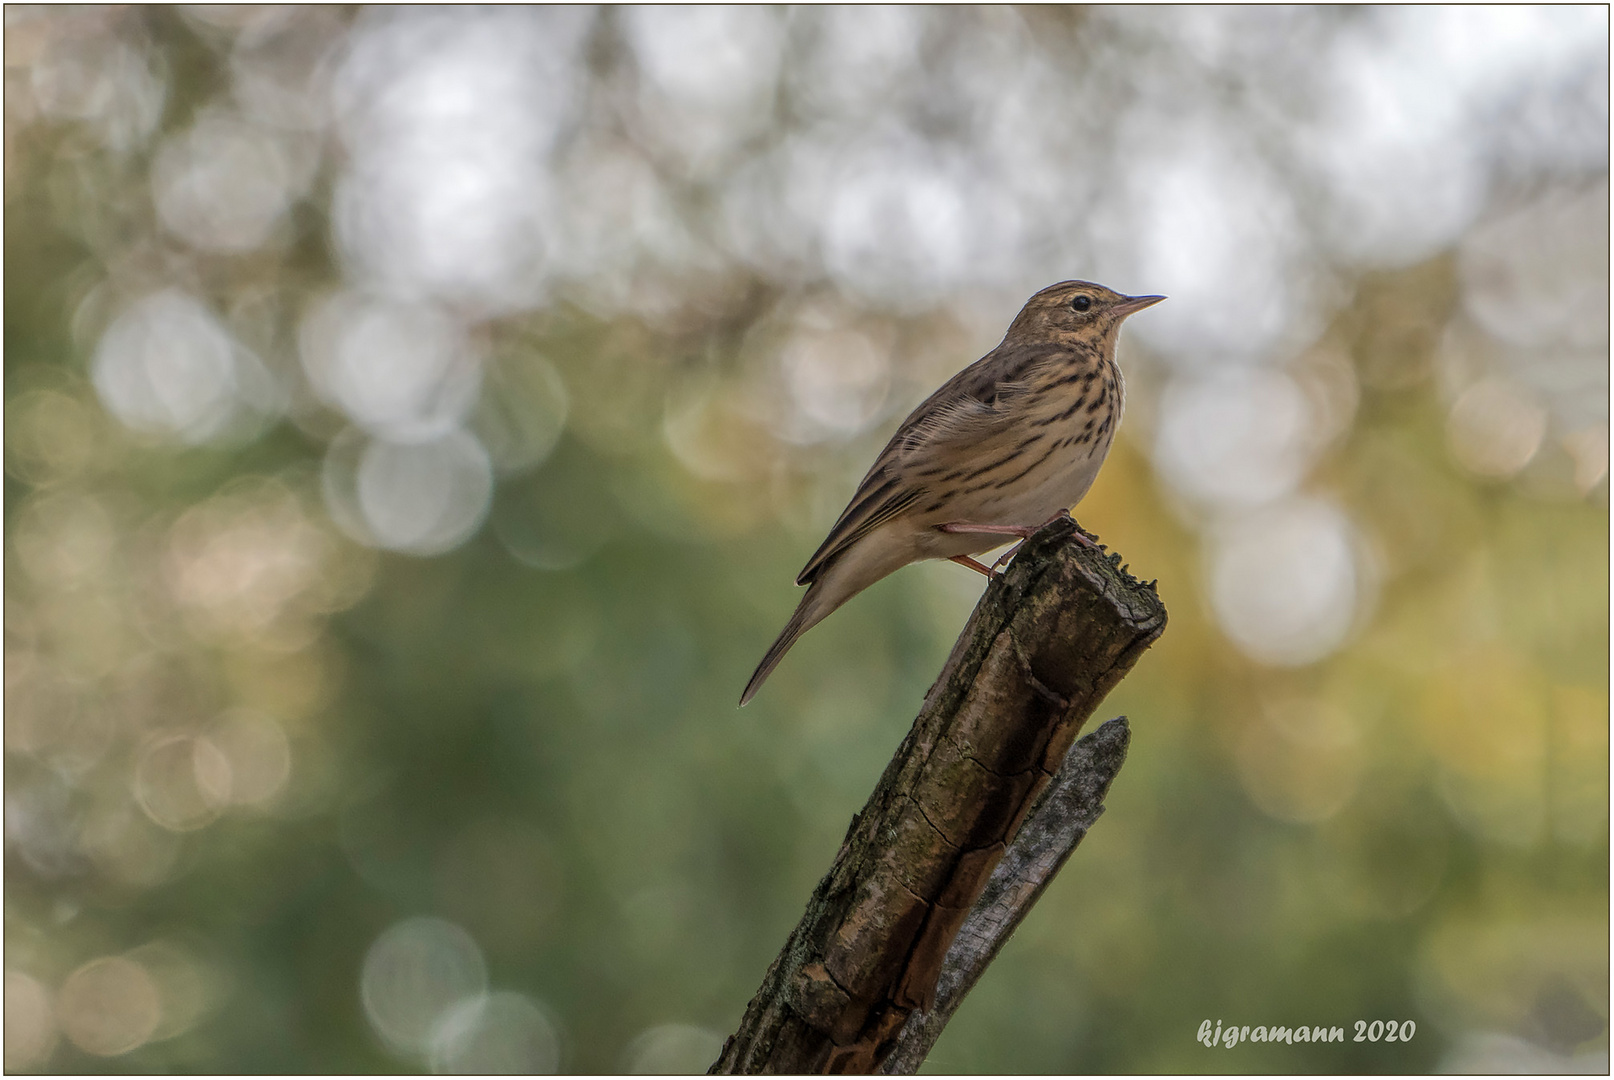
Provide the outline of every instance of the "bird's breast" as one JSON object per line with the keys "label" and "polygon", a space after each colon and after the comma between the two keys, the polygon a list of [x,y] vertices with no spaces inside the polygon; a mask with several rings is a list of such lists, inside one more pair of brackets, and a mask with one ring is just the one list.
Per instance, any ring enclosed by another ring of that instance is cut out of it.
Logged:
{"label": "bird's breast", "polygon": [[1020,468],[989,489],[980,493],[980,500],[972,515],[975,519],[992,523],[1033,525],[1077,504],[1090,488],[1108,452],[1112,434],[1095,430],[1090,433],[1051,435],[1028,447]]}
{"label": "bird's breast", "polygon": [[1024,418],[1011,435],[1016,453],[992,474],[993,483],[979,492],[980,503],[976,512],[997,523],[1034,524],[1076,504],[1085,496],[1107,455],[1120,420],[1123,390],[1113,364],[1084,366],[1051,373],[1031,398]]}
{"label": "bird's breast", "polygon": [[1121,386],[1113,364],[1093,363],[1089,357],[1075,357],[1076,363],[1045,368],[1036,374],[1026,392],[1011,398],[1016,414],[1011,424],[946,460],[927,463],[929,471],[913,478],[920,488],[910,510],[901,519],[925,558],[977,553],[998,545],[995,537],[979,534],[935,532],[935,526],[952,521],[999,525],[1036,526],[1082,501],[1107,456],[1120,420]]}

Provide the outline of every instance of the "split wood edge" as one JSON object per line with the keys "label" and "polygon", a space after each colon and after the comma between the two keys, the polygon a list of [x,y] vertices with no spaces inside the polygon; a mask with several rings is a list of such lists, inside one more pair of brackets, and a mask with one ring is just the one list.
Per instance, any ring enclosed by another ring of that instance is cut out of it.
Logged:
{"label": "split wood edge", "polygon": [[905,1021],[879,1071],[887,1075],[915,1074],[960,1004],[1104,810],[1103,799],[1124,761],[1131,738],[1127,718],[1121,715],[1077,741],[1037,807],[1033,809],[995,870],[948,952],[938,982],[935,1004],[929,1011],[913,1011]]}
{"label": "split wood edge", "polygon": [[[1079,755],[1072,748],[1083,723],[1164,629],[1167,615],[1152,585],[1136,581],[1119,566],[1120,559],[1080,540],[1075,522],[1063,517],[1031,536],[1004,575],[989,585],[905,739],[861,812],[855,816],[840,850],[711,1072],[862,1073],[917,1066],[963,996],[1069,853],[1068,847],[1047,866],[1008,855],[1053,820],[1022,826],[1069,809],[1057,793],[1073,784],[1100,805],[1113,770],[1098,788],[1065,772]],[[1019,897],[1017,914],[978,910],[987,891],[997,898]],[[1099,756],[1116,770],[1124,759],[1126,727],[1122,720],[1119,752]],[[1114,721],[1096,733],[1114,752]],[[993,885],[999,870],[1021,878]],[[977,919],[1007,918],[993,928]]]}

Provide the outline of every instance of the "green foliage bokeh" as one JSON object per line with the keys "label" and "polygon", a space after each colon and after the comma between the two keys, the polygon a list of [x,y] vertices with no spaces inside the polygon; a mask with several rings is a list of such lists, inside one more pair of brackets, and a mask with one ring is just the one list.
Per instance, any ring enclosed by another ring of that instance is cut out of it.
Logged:
{"label": "green foliage bokeh", "polygon": [[[298,325],[315,298],[344,279],[331,216],[342,156],[328,144],[313,178],[259,246],[231,253],[191,251],[162,226],[147,189],[156,147],[228,92],[234,26],[159,8],[103,15],[64,8],[9,30],[5,182],[7,1066],[54,1071],[363,1072],[424,1068],[373,1031],[359,990],[366,953],[389,926],[425,914],[463,927],[485,957],[489,987],[523,993],[549,1017],[564,1071],[694,1068],[733,1027],[943,661],[981,586],[960,567],[920,564],[881,582],[804,639],[751,707],[733,707],[746,676],[796,601],[792,578],[901,412],[989,345],[980,326],[1013,314],[1013,296],[906,307],[733,264],[670,277],[684,292],[606,308],[566,292],[480,321],[486,364],[474,425],[487,441],[564,405],[562,430],[537,463],[500,473],[484,524],[463,544],[431,557],[375,550],[334,523],[326,478],[344,422],[298,380]],[[1569,480],[1578,463],[1549,437],[1528,471],[1480,476],[1451,449],[1452,390],[1436,372],[1460,313],[1457,254],[1448,249],[1402,266],[1341,270],[1345,299],[1291,369],[1348,417],[1303,484],[1348,514],[1376,576],[1348,637],[1319,661],[1287,666],[1250,659],[1217,624],[1205,535],[1151,463],[1151,411],[1168,368],[1137,342],[1122,350],[1135,410],[1079,519],[1161,589],[1169,630],[1102,709],[1131,717],[1135,740],[1101,821],[954,1019],[926,1068],[949,1072],[1423,1072],[1480,1035],[1516,1038],[1561,1063],[1607,1050],[1608,477]],[[294,390],[259,429],[191,442],[132,430],[109,412],[90,378],[99,334],[121,304],[175,282],[203,300]],[[779,390],[780,313],[812,302],[888,344],[894,375],[882,418],[840,438],[792,442],[750,404]],[[91,122],[16,104],[9,88],[72,34],[131,41],[167,88],[149,136],[124,146],[99,141]],[[143,962],[158,1016],[132,1048],[89,1054],[70,979],[109,955]],[[1204,1019],[1231,1024],[1345,1026],[1345,1043],[1204,1047],[1194,1037]],[[1167,63],[1072,13],[1042,46],[1071,66],[1095,49]],[[609,12],[593,28],[591,92],[610,102],[622,47]],[[1415,1020],[1411,1043],[1352,1042],[1355,1020]],[[163,745],[200,755],[183,791],[160,787]],[[678,213],[701,219],[700,184],[684,179]],[[207,788],[215,757],[233,773],[231,797]],[[255,768],[270,770],[262,799],[242,796]]]}

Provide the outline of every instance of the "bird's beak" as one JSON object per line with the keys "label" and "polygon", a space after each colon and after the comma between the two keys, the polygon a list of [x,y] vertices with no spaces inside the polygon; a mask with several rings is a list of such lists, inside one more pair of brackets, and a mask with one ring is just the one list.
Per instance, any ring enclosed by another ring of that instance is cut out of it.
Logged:
{"label": "bird's beak", "polygon": [[1124,317],[1148,307],[1166,299],[1163,295],[1147,295],[1124,298],[1110,309],[1113,315]]}

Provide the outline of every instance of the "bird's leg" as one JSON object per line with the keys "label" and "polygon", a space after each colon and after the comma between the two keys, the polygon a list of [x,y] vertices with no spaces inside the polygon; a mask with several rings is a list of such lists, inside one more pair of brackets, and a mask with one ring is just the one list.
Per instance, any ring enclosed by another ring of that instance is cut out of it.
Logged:
{"label": "bird's leg", "polygon": [[[1041,528],[1063,517],[1070,517],[1069,511],[1061,510],[1038,526],[990,525],[965,522],[949,522],[935,526],[936,530],[948,533],[970,533],[1014,536],[1024,540]],[[1074,535],[1074,539],[1083,546],[1094,547],[1098,546],[1079,530],[1079,525],[1078,530]]]}
{"label": "bird's leg", "polygon": [[[1024,527],[1012,526],[979,526],[963,522],[951,522],[935,526],[940,531],[950,533],[967,533],[1018,536],[1022,544],[1032,530]],[[969,556],[952,556],[950,560],[980,572],[991,578],[998,576],[997,568],[1005,563],[1021,545],[1017,544],[988,568]]]}
{"label": "bird's leg", "polygon": [[950,561],[963,565],[984,575],[991,579],[995,579],[998,575],[994,569],[990,569],[968,555],[950,556]]}
{"label": "bird's leg", "polygon": [[991,569],[996,570],[1001,566],[1005,564],[1013,558],[1024,541],[1022,541],[1012,546],[993,563]]}
{"label": "bird's leg", "polygon": [[1036,530],[1032,527],[1005,525],[986,525],[963,522],[949,522],[935,526],[936,530],[948,533],[966,533],[1004,535],[1014,536],[1024,539]]}
{"label": "bird's leg", "polygon": [[1076,527],[1073,537],[1080,545],[1096,550],[1099,546],[1085,534],[1068,511],[1062,511],[1049,519],[1049,523],[1062,516],[1070,518]]}

